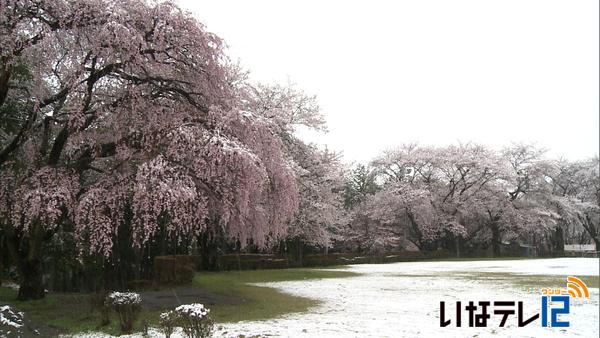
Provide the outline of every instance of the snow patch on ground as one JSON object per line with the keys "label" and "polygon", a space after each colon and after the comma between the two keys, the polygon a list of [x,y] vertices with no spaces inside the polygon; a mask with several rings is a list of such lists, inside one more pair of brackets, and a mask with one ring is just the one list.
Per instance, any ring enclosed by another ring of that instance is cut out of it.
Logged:
{"label": "snow patch on ground", "polygon": [[20,337],[20,330],[23,326],[24,313],[16,311],[7,305],[2,305],[0,308],[0,338],[9,337]]}
{"label": "snow patch on ground", "polygon": [[20,286],[17,284],[13,282],[5,282],[0,286],[5,287],[11,289],[15,291],[18,291]]}
{"label": "snow patch on ground", "polygon": [[[70,337],[75,338],[109,338],[116,337],[111,335],[103,333],[97,332],[84,332],[86,333],[81,333],[73,336],[69,335],[62,335],[58,338],[65,338]],[[151,328],[148,332],[148,337],[154,338],[165,337],[158,329]],[[136,333],[128,335],[122,335],[118,337],[125,338],[143,338],[144,336],[140,333]],[[176,330],[171,336],[171,338],[184,338],[181,329]]]}
{"label": "snow patch on ground", "polygon": [[23,312],[17,312],[13,310],[10,306],[6,305],[4,306],[0,306],[0,325],[11,326],[15,328],[19,328],[23,326]]}
{"label": "snow patch on ground", "polygon": [[341,270],[353,271],[360,273],[371,274],[396,274],[400,273],[405,275],[442,274],[448,272],[458,272],[473,273],[486,272],[507,273],[527,275],[556,275],[597,276],[599,273],[598,258],[555,258],[553,259],[501,260],[467,261],[412,262],[406,263],[378,264],[352,265]]}
{"label": "snow patch on ground", "polygon": [[[261,284],[295,295],[322,300],[322,304],[308,313],[292,314],[273,320],[235,323],[225,325],[218,335],[233,337],[239,334],[249,335],[258,334],[280,337],[427,337],[442,334],[447,337],[530,337],[534,336],[557,337],[599,337],[598,320],[599,292],[597,288],[590,288],[590,300],[573,300],[569,317],[571,327],[562,329],[541,327],[539,319],[526,327],[518,328],[515,317],[511,315],[505,328],[498,327],[499,318],[493,315],[487,328],[450,327],[439,328],[439,302],[443,300],[451,306],[457,301],[488,301],[503,300],[524,302],[525,315],[533,315],[541,310],[539,288],[528,290],[508,282],[487,279],[449,278],[443,275],[450,273],[473,274],[485,272],[501,272],[528,275],[598,275],[598,259],[574,258],[555,259],[489,261],[420,262],[368,265],[355,265],[342,269],[364,274],[356,277]],[[224,331],[233,333],[229,336]]]}

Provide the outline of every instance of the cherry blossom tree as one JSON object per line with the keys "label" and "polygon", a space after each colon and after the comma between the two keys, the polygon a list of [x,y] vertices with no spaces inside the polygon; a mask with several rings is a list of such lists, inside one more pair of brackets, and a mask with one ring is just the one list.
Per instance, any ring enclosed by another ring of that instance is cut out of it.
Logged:
{"label": "cherry blossom tree", "polygon": [[[271,121],[249,110],[240,75],[224,54],[222,41],[189,14],[183,12],[171,2],[147,3],[141,0],[47,1],[19,0],[0,0],[0,120],[13,119],[12,128],[3,129],[0,147],[0,220],[12,255],[22,277],[19,299],[42,298],[44,294],[40,264],[43,246],[64,224],[73,224],[82,247],[110,258],[120,228],[129,214],[134,246],[142,246],[154,240],[160,228],[170,237],[181,240],[203,233],[219,232],[243,246],[249,243],[262,247],[272,245],[287,233],[287,225],[298,207],[298,192],[294,171],[285,156],[284,146]],[[24,66],[31,76],[25,81],[16,75]]]}
{"label": "cherry blossom tree", "polygon": [[[497,179],[499,174],[498,163],[488,150],[478,145],[468,144],[443,148],[421,147],[415,144],[408,144],[386,152],[373,162],[385,181],[383,190],[389,190],[392,195],[404,196],[401,208],[395,207],[406,212],[402,214],[411,230],[412,241],[421,249],[426,243],[444,239],[455,239],[457,248],[459,239],[467,236],[468,230],[465,221],[470,211],[467,207],[480,198],[483,187]],[[414,212],[413,208],[420,208],[419,212]],[[394,200],[390,197],[382,201]]]}
{"label": "cherry blossom tree", "polygon": [[316,96],[307,94],[292,83],[285,85],[277,84],[273,85],[259,84],[254,85],[246,84],[245,91],[248,98],[247,104],[249,110],[253,111],[267,119],[271,120],[277,125],[282,136],[295,136],[295,132],[300,128],[306,128],[318,131],[327,132],[325,117],[321,113]]}
{"label": "cherry blossom tree", "polygon": [[[503,239],[508,240],[521,234],[525,224],[533,224],[536,212],[525,202],[513,203],[527,192],[533,193],[534,168],[529,168],[529,175],[523,159],[517,160],[519,168],[512,168],[502,155],[477,144],[461,144],[457,146],[439,147],[424,147],[413,144],[407,144],[386,152],[372,162],[384,182],[383,186],[384,196],[376,199],[381,202],[372,205],[369,209],[376,219],[384,220],[392,216],[395,222],[411,230],[409,234],[412,241],[418,248],[425,248],[426,244],[438,241],[443,246],[458,249],[464,239],[469,243],[476,242],[492,246],[495,255],[499,255],[499,244]],[[540,170],[536,167],[536,180],[540,177]],[[520,171],[522,178],[513,176]],[[419,208],[419,212],[412,212],[413,208]],[[456,243],[450,245],[450,240]]]}
{"label": "cherry blossom tree", "polygon": [[344,212],[341,191],[343,187],[343,173],[338,154],[325,150],[321,150],[309,145],[299,145],[302,150],[298,149],[295,157],[298,164],[297,170],[300,195],[300,204],[299,211],[289,228],[288,239],[298,239],[307,244],[327,249],[332,246],[333,241],[340,239],[348,220]]}
{"label": "cherry blossom tree", "polygon": [[386,186],[375,194],[368,198],[363,211],[368,220],[365,224],[365,241],[371,250],[380,250],[384,248],[395,248],[406,245],[405,241],[411,242],[416,247],[421,250],[425,250],[429,244],[436,240],[443,232],[446,225],[443,220],[443,216],[437,213],[432,203],[432,196],[430,191],[422,187],[407,183],[397,183]]}
{"label": "cherry blossom tree", "polygon": [[316,146],[303,141],[297,134],[301,129],[323,132],[327,131],[325,119],[321,113],[315,97],[308,95],[291,83],[286,86],[257,84],[259,85],[248,85],[245,90],[248,98],[248,109],[274,123],[277,132],[284,144],[285,154],[293,164],[299,190],[299,209],[290,225],[287,235],[288,240],[295,243],[298,259],[302,254],[302,247],[306,244],[327,250],[335,239],[339,239],[347,220],[343,207],[342,194],[344,173],[339,154],[320,149]]}
{"label": "cherry blossom tree", "polygon": [[481,188],[467,206],[475,224],[470,231],[470,237],[482,243],[491,245],[493,256],[500,256],[500,245],[502,241],[510,242],[520,238],[524,238],[540,229],[542,233],[548,229],[543,224],[550,226],[552,222],[544,223],[544,213],[539,208],[536,198],[543,180],[542,170],[543,164],[542,156],[544,152],[532,145],[516,144],[506,148],[501,152],[492,152],[487,155],[495,160],[488,162],[490,170],[496,171],[496,177],[485,184]]}
{"label": "cherry blossom tree", "polygon": [[[370,234],[378,233],[372,227],[388,227],[392,225],[394,229],[407,229],[409,237],[417,247],[423,248],[425,243],[437,242],[447,248],[453,247],[448,241],[454,239],[456,249],[467,244],[491,248],[494,255],[500,255],[500,243],[507,241],[537,243],[541,240],[554,242],[555,249],[562,248],[563,242],[561,238],[563,231],[571,233],[577,230],[593,238],[597,236],[597,203],[598,199],[597,164],[592,161],[569,162],[560,160],[553,163],[545,159],[543,150],[527,144],[515,144],[499,152],[474,144],[466,144],[444,147],[424,147],[413,144],[407,144],[385,152],[372,162],[382,183],[382,191],[369,201],[363,212],[371,222]],[[420,208],[419,212],[411,213],[412,208]],[[392,239],[388,233],[383,238]]]}
{"label": "cherry blossom tree", "polygon": [[557,242],[556,246],[562,247],[562,229],[559,225],[559,216],[548,202],[549,190],[547,172],[550,166],[549,162],[545,157],[545,151],[532,144],[517,143],[503,149],[501,155],[507,164],[509,172],[505,183],[508,190],[508,203],[503,199],[507,209],[505,215],[499,214],[497,218],[500,225],[504,224],[502,228],[507,228],[512,238],[518,238],[523,241],[536,244],[537,239],[549,237],[551,241]]}
{"label": "cherry blossom tree", "polygon": [[571,235],[577,242],[581,242],[581,234],[586,234],[595,243],[597,250],[600,246],[600,180],[599,169],[600,163],[597,157],[588,160],[578,161],[557,160],[551,163],[546,172],[551,189],[551,193],[548,197],[549,203],[560,216],[564,227],[571,230]]}

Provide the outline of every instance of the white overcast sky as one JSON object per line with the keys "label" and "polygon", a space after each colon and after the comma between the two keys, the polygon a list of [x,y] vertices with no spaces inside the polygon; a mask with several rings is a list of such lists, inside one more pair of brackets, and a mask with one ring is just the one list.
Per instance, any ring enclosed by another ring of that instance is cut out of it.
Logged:
{"label": "white overcast sky", "polygon": [[268,83],[292,81],[308,93],[317,95],[330,130],[326,135],[307,135],[309,139],[343,152],[346,161],[366,162],[386,148],[406,142],[440,145],[471,141],[499,147],[513,141],[534,142],[547,149],[552,157],[563,156],[570,159],[588,158],[599,153],[599,0],[433,1],[338,1],[178,0],[182,7],[193,12],[208,29],[223,38],[229,46],[228,54],[249,70],[254,80]]}

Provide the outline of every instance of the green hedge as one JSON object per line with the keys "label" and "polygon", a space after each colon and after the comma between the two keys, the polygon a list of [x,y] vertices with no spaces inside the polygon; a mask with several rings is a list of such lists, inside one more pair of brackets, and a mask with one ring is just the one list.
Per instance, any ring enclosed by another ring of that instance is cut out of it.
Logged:
{"label": "green hedge", "polygon": [[392,252],[376,255],[363,255],[351,253],[343,254],[330,254],[326,255],[322,254],[314,255],[306,255],[303,260],[302,265],[306,267],[311,266],[325,266],[351,264],[374,264],[400,262],[416,261],[429,259],[444,258],[451,257],[451,255],[448,251],[442,250],[428,252],[410,251]]}
{"label": "green hedge", "polygon": [[[388,253],[376,255],[369,255],[354,253],[338,253],[305,255],[301,261],[296,261],[280,256],[272,254],[230,254],[222,255],[217,258],[217,269],[221,271],[240,270],[275,269],[282,269],[294,267],[318,267],[353,264],[373,264],[412,261],[451,257],[451,253],[441,250],[431,252],[405,251]],[[191,280],[194,270],[198,265],[199,256],[179,255],[181,256],[159,256],[155,258],[155,281],[162,284],[176,284],[185,283]]]}
{"label": "green hedge", "polygon": [[363,255],[355,253],[338,253],[305,255],[301,261],[293,261],[281,256],[266,254],[233,254],[223,255],[218,258],[217,263],[218,269],[222,271],[237,270],[278,269],[294,267],[317,267],[352,264],[373,264],[399,262],[415,261],[429,259],[447,258],[453,256],[447,251],[439,250],[431,252],[418,252],[410,251],[392,252],[379,255]]}
{"label": "green hedge", "polygon": [[196,265],[197,258],[190,255],[174,255],[170,256],[157,256],[154,260],[154,278],[157,283],[164,284],[184,284],[191,283],[193,278]]}
{"label": "green hedge", "polygon": [[264,254],[226,254],[218,257],[217,262],[218,269],[222,271],[237,270],[275,269],[282,269],[290,267],[289,261],[285,258],[274,255]]}

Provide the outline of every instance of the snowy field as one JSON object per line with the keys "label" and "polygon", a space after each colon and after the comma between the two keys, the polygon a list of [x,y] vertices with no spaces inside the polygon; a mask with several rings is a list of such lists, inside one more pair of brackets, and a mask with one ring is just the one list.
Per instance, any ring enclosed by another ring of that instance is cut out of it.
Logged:
{"label": "snowy field", "polygon": [[[281,337],[430,337],[441,334],[448,337],[599,337],[599,292],[597,288],[590,288],[590,299],[572,301],[568,318],[572,327],[562,329],[541,327],[539,319],[525,327],[519,328],[516,323],[516,316],[509,317],[506,327],[498,328],[499,317],[493,315],[487,328],[459,328],[453,327],[439,328],[439,301],[446,300],[450,317],[454,319],[454,305],[456,300],[469,301],[523,301],[526,318],[540,311],[540,288],[546,286],[528,287],[519,284],[520,279],[535,279],[535,277],[522,275],[557,275],[598,276],[598,259],[584,258],[562,258],[561,259],[446,262],[423,262],[349,266],[346,270],[364,274],[358,277],[263,284],[295,295],[323,300],[322,304],[309,313],[289,315],[278,319],[259,322],[244,322],[226,325],[218,334],[226,336],[229,332],[248,335],[258,334]],[[463,310],[463,327],[467,315]]]}
{"label": "snowy field", "polygon": [[454,319],[454,305],[456,301],[523,301],[526,319],[540,311],[540,289],[553,276],[598,276],[598,259],[584,258],[562,258],[555,259],[490,261],[436,262],[423,262],[349,266],[342,269],[361,273],[358,277],[258,284],[279,289],[290,294],[322,300],[322,304],[308,313],[292,314],[274,320],[233,323],[219,326],[215,337],[255,336],[278,337],[431,337],[437,335],[451,337],[599,337],[599,288],[590,288],[590,298],[585,300],[572,300],[570,314],[566,317],[570,322],[570,328],[542,328],[539,319],[525,327],[518,328],[516,315],[510,316],[504,328],[498,328],[500,317],[492,314],[487,328],[466,328],[467,313],[463,311],[463,328],[451,327],[439,328],[439,302],[445,300],[450,317]]}

